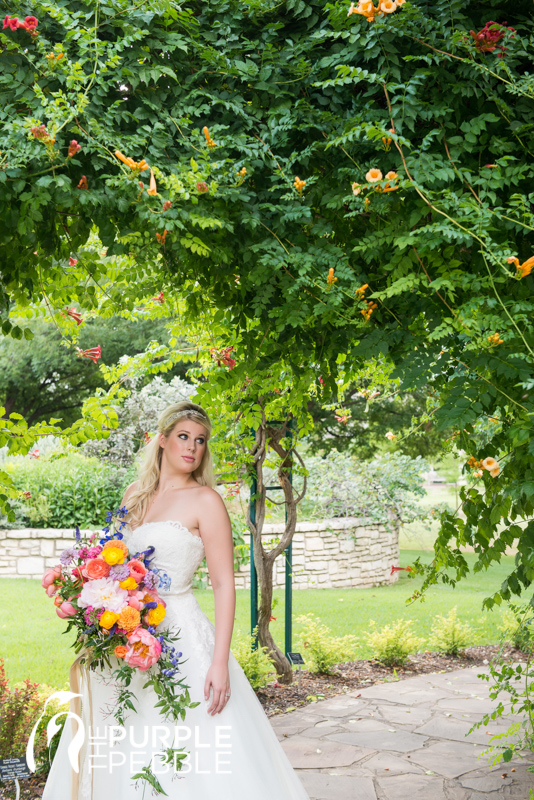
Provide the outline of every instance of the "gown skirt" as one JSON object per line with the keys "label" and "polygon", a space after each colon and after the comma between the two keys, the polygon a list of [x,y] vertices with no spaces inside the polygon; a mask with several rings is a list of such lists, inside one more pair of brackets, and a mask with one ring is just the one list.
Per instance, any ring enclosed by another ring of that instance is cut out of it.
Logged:
{"label": "gown skirt", "polygon": [[[153,796],[152,787],[143,780],[134,781],[131,777],[152,761],[152,769],[167,796],[178,800],[311,800],[294,770],[244,672],[231,650],[228,663],[231,696],[220,714],[207,714],[213,698],[204,699],[205,678],[212,661],[215,639],[215,627],[201,609],[192,591],[192,577],[205,555],[203,541],[176,520],[143,524],[132,531],[127,527],[124,539],[132,555],[154,545],[153,564],[166,574],[168,590],[157,589],[166,603],[166,617],[157,629],[171,628],[179,637],[175,650],[182,653],[178,677],[188,685],[191,702],[199,701],[199,706],[186,710],[184,720],[165,722],[156,705],[158,698],[152,687],[142,688],[153,669],[135,672],[129,688],[134,694],[136,711],[129,711],[121,727],[111,713],[116,703],[117,691],[109,670],[81,670],[81,721],[85,737],[80,750],[77,719],[67,718],[42,796],[43,800],[138,800]],[[185,749],[188,754],[182,765],[165,764],[157,754],[170,746]],[[73,769],[72,762],[79,767],[79,772]]]}

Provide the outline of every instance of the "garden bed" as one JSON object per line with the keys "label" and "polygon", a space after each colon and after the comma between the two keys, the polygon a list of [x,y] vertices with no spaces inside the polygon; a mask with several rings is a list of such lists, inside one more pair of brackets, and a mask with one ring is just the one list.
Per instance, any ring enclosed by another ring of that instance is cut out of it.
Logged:
{"label": "garden bed", "polygon": [[[395,681],[421,674],[452,671],[477,666],[486,666],[499,651],[499,645],[481,645],[467,648],[462,655],[456,657],[438,654],[427,651],[409,656],[405,668],[386,667],[373,660],[361,660],[343,663],[336,666],[332,675],[315,675],[305,670],[301,671],[301,687],[299,692],[296,676],[292,685],[282,685],[275,681],[256,691],[258,697],[266,713],[269,717],[302,707],[312,702],[359,689],[378,683]],[[511,647],[503,648],[504,660],[511,661],[524,660],[524,653]]]}
{"label": "garden bed", "polygon": [[[374,684],[405,679],[415,675],[450,671],[477,666],[486,666],[499,651],[499,645],[482,645],[467,648],[462,655],[456,657],[437,654],[427,651],[409,656],[405,668],[386,667],[373,660],[361,660],[343,663],[336,666],[332,675],[315,675],[303,669],[301,673],[301,687],[299,692],[296,676],[292,685],[283,685],[273,682],[255,692],[269,718],[326,698],[363,688]],[[36,800],[42,796],[45,780],[34,776],[29,779],[21,781],[21,800]],[[524,659],[524,653],[511,647],[503,649],[503,657],[508,661],[519,661]],[[13,784],[0,786],[0,800],[14,800],[15,794]]]}

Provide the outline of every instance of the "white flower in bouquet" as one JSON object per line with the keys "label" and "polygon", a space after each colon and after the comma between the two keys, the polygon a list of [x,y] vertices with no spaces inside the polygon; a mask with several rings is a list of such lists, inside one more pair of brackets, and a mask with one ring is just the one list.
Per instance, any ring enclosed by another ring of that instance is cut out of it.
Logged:
{"label": "white flower in bouquet", "polygon": [[84,586],[78,598],[78,607],[85,608],[91,606],[95,608],[103,608],[106,610],[118,613],[127,605],[128,597],[128,590],[120,588],[119,581],[106,577],[88,581]]}

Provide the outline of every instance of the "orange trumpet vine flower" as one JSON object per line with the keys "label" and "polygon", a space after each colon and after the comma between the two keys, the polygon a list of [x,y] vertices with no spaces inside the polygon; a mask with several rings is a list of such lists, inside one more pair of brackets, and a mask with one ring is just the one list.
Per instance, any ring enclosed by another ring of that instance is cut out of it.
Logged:
{"label": "orange trumpet vine flower", "polygon": [[517,257],[511,257],[507,258],[507,263],[514,263],[517,269],[516,276],[520,279],[530,274],[534,265],[534,255],[520,265],[519,260]]}
{"label": "orange trumpet vine flower", "polygon": [[328,285],[332,285],[336,282],[337,282],[338,278],[334,277],[334,268],[330,268],[328,273],[327,280]]}
{"label": "orange trumpet vine flower", "polygon": [[152,170],[150,170],[150,181],[149,188],[147,192],[149,195],[154,196],[157,194],[157,187],[154,175]]}
{"label": "orange trumpet vine flower", "polygon": [[408,566],[409,567],[397,567],[392,565],[390,575],[392,575],[396,572],[401,571],[412,571],[412,567]]}
{"label": "orange trumpet vine flower", "polygon": [[205,136],[208,148],[212,148],[216,146],[216,144],[210,135],[209,130],[207,126],[203,126],[203,132]]}
{"label": "orange trumpet vine flower", "polygon": [[126,157],[121,151],[115,150],[115,156],[126,165],[130,167],[132,170],[136,170],[143,171],[148,169],[148,165],[145,159],[143,159],[139,162],[135,162],[131,157]]}
{"label": "orange trumpet vine flower", "polygon": [[79,357],[85,357],[93,360],[95,364],[97,360],[101,358],[101,346],[99,346],[85,350],[81,350],[80,348],[76,348]]}
{"label": "orange trumpet vine flower", "polygon": [[82,323],[83,319],[80,312],[79,312],[73,307],[74,308],[67,309],[67,316],[71,317],[79,326]]}

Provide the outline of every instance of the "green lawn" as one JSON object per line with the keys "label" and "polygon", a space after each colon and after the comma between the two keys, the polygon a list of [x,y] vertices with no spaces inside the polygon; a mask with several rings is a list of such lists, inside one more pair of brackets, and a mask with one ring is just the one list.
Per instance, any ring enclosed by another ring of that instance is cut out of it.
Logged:
{"label": "green lawn", "polygon": [[[431,550],[439,532],[440,524],[436,521],[425,523],[417,522],[402,526],[399,535],[399,543],[401,550]],[[422,508],[428,509],[442,503],[447,505],[451,509],[457,509],[459,496],[457,487],[453,485],[441,485],[437,484],[428,487],[426,496],[418,502]]]}
{"label": "green lawn", "polygon": [[[372,619],[380,626],[399,618],[412,618],[417,635],[427,637],[434,615],[445,613],[456,604],[460,619],[470,622],[475,630],[472,643],[493,643],[498,640],[501,611],[482,612],[481,605],[485,596],[498,587],[512,566],[514,557],[506,556],[501,564],[484,573],[469,576],[455,589],[442,585],[432,588],[424,602],[407,606],[405,602],[421,580],[410,580],[403,571],[398,583],[392,586],[367,589],[322,589],[293,591],[294,618],[302,613],[312,612],[328,625],[333,635],[362,634]],[[8,677],[14,682],[29,678],[34,682],[45,683],[56,688],[64,688],[68,680],[68,669],[74,657],[70,644],[73,638],[62,634],[66,624],[56,616],[52,600],[47,598],[38,580],[2,579],[0,583],[0,606],[4,611],[0,624],[0,655],[5,661]],[[250,616],[248,591],[238,590],[234,632],[248,633]],[[278,619],[270,624],[274,638],[283,649],[284,635],[284,590],[275,590],[274,596],[278,603],[273,613]],[[213,595],[210,589],[195,592],[200,605],[209,618],[214,622]],[[429,552],[405,550],[401,554],[401,565],[409,565],[418,554],[424,560],[432,557]],[[301,626],[293,621],[293,650],[299,650],[298,634]],[[371,654],[363,645],[358,655],[365,658]],[[472,564],[475,555],[467,554],[466,558]]]}

